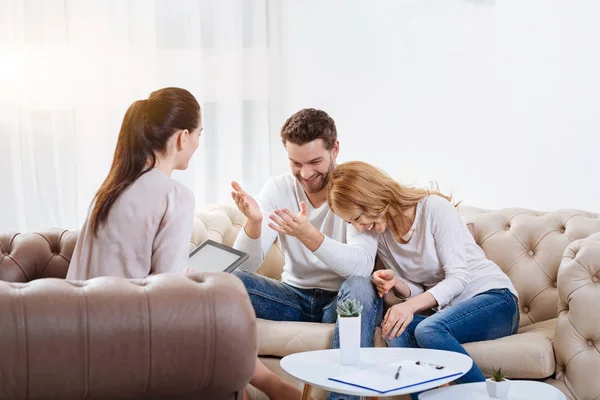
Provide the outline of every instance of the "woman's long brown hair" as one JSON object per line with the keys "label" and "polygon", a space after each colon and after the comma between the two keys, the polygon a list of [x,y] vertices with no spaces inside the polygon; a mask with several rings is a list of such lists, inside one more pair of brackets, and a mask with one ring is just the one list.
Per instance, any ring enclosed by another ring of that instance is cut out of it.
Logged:
{"label": "woman's long brown hair", "polygon": [[148,99],[135,101],[128,109],[124,117],[119,134],[111,168],[107,177],[94,197],[93,208],[89,221],[92,230],[96,236],[99,227],[107,218],[111,208],[119,196],[135,181],[146,172],[154,168],[156,164],[156,152],[164,152],[169,138],[178,130],[186,129],[191,132],[198,127],[200,120],[200,107],[194,96],[185,89],[169,87],[152,92]]}

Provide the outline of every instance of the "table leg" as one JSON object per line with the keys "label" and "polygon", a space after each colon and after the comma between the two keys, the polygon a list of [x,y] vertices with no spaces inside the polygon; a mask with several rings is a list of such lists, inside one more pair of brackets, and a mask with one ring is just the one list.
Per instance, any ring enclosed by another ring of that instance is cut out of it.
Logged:
{"label": "table leg", "polygon": [[310,384],[307,384],[305,383],[302,395],[302,400],[309,400],[311,399],[312,387]]}

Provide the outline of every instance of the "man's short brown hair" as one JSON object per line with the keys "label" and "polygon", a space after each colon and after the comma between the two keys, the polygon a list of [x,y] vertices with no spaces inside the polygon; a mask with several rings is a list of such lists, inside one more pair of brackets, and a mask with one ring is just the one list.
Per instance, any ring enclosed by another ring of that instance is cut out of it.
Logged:
{"label": "man's short brown hair", "polygon": [[318,139],[323,139],[326,150],[331,150],[337,141],[337,132],[334,120],[324,111],[311,108],[306,108],[297,112],[287,119],[281,130],[281,136],[284,147],[288,141],[298,145],[303,145]]}

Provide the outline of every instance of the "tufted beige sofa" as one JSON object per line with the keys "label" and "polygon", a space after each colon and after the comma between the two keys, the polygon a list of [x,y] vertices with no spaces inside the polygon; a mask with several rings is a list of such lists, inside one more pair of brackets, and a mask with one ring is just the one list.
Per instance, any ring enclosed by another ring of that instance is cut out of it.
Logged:
{"label": "tufted beige sofa", "polygon": [[[465,222],[469,224],[476,241],[490,258],[508,274],[520,295],[521,324],[518,334],[497,340],[465,344],[466,349],[485,374],[490,374],[493,367],[502,367],[509,378],[543,380],[557,387],[573,400],[600,399],[600,215],[574,210],[562,210],[546,213],[517,208],[494,211],[462,206],[459,210]],[[334,325],[290,322],[275,322],[258,319],[259,354],[265,364],[282,376],[293,381],[279,366],[279,358],[296,352],[329,348]],[[207,205],[197,211],[193,241],[199,243],[208,238],[231,245],[244,221],[243,215],[232,205]],[[258,273],[277,279],[281,277],[283,257],[278,246],[273,246]],[[317,398],[325,398],[325,392],[315,392]],[[378,339],[376,346],[386,346]]]}

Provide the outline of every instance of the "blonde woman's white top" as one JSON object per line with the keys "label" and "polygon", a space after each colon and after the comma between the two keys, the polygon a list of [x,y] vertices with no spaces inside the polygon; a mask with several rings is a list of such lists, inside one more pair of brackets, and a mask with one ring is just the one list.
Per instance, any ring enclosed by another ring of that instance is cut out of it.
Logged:
{"label": "blonde woman's white top", "polygon": [[458,212],[450,202],[438,195],[430,195],[418,203],[414,223],[405,239],[413,235],[407,245],[397,242],[388,228],[380,237],[378,253],[384,265],[395,272],[396,276],[410,287],[412,297],[427,291],[437,300],[439,309],[462,302],[488,290],[507,288],[517,297],[517,292],[507,275],[492,261],[488,259],[482,249],[477,245]]}

